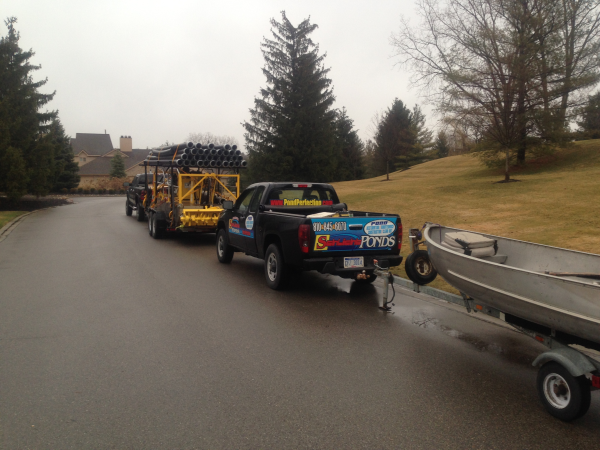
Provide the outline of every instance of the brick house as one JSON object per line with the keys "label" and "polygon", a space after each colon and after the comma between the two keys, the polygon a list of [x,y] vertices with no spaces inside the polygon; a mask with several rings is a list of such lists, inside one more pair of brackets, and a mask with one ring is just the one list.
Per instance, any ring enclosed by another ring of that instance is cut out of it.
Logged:
{"label": "brick house", "polygon": [[77,133],[75,138],[72,138],[70,142],[74,153],[74,159],[79,165],[79,174],[81,178],[79,187],[87,188],[96,187],[100,181],[108,179],[111,166],[111,158],[119,152],[124,160],[127,177],[131,177],[144,171],[139,167],[139,163],[145,159],[149,151],[148,149],[132,149],[132,136],[120,136],[120,148],[114,148],[109,134]]}

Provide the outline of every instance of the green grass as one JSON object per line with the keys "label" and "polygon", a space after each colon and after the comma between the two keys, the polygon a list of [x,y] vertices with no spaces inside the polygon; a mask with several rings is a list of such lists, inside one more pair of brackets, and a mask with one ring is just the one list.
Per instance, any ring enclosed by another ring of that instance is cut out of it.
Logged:
{"label": "green grass", "polygon": [[23,214],[24,214],[28,211],[0,211],[0,228],[1,228],[9,222]]}
{"label": "green grass", "polygon": [[[334,184],[341,200],[355,210],[397,213],[402,219],[404,230],[402,255],[408,255],[408,228],[421,228],[426,221],[449,226],[522,240],[600,254],[600,140],[578,142],[552,156],[538,159],[513,172],[513,177],[521,182],[497,184],[504,177],[501,170],[484,168],[476,158],[468,155],[455,156],[436,160],[416,166],[406,171],[390,174],[390,181],[385,181],[385,176],[364,180]],[[437,280],[431,286],[451,290],[443,280]],[[403,268],[395,272],[404,276]]]}

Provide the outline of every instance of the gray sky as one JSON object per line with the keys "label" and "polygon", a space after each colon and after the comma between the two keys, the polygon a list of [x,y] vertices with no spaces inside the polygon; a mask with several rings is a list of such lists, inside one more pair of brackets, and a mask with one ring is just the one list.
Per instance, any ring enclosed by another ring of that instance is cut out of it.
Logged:
{"label": "gray sky", "polygon": [[[260,44],[264,36],[270,37],[270,18],[279,19],[282,9],[294,25],[309,16],[319,27],[311,37],[327,55],[325,65],[330,68],[337,108],[346,107],[362,139],[368,138],[371,119],[375,112],[389,106],[396,96],[411,106],[420,101],[416,90],[409,90],[408,73],[394,66],[393,49],[389,43],[390,33],[398,31],[401,14],[413,15],[413,1],[371,0],[237,1],[171,0],[102,0],[2,0],[2,17],[17,16],[21,48],[35,50],[33,63],[43,65],[34,75],[35,81],[48,76],[45,92],[58,91],[50,107],[57,110],[68,134],[73,136],[78,132],[111,134],[114,146],[119,147],[119,135],[132,135],[134,148],[154,147],[166,141],[181,141],[191,132],[209,132],[234,136],[244,146],[242,122],[248,119],[254,98],[265,84]],[[7,35],[4,25],[1,35]]]}

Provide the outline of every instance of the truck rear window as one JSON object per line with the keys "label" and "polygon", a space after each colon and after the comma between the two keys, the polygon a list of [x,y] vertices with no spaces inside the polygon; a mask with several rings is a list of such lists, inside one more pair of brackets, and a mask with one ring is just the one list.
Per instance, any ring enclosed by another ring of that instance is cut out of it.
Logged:
{"label": "truck rear window", "polygon": [[334,192],[328,188],[318,187],[287,187],[282,189],[273,189],[269,194],[267,204],[273,206],[291,207],[306,206],[321,206],[332,205],[338,202]]}

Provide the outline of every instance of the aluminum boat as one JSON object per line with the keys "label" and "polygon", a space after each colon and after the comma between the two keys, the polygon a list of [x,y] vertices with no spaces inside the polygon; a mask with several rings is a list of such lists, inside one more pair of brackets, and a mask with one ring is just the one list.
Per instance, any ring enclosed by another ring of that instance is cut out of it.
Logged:
{"label": "aluminum boat", "polygon": [[480,233],[475,233],[482,237],[494,240],[494,255],[479,257],[469,255],[470,251],[447,245],[446,234],[468,231],[427,223],[424,233],[430,260],[437,271],[444,279],[464,294],[504,313],[574,336],[600,344],[600,255],[559,248]]}

